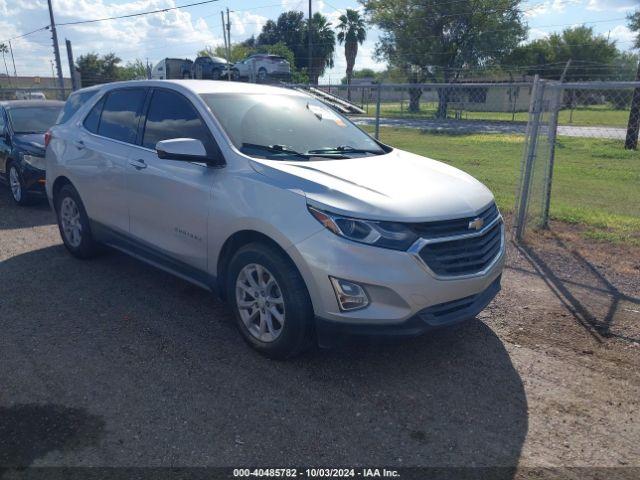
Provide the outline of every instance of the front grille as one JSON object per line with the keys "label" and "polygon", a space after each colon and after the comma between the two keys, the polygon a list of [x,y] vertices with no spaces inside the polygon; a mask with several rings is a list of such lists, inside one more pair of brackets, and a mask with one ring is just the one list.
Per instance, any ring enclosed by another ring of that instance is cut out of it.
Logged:
{"label": "front grille", "polygon": [[410,224],[413,231],[421,237],[428,239],[440,238],[445,237],[461,235],[470,233],[469,227],[469,223],[477,218],[481,218],[486,226],[499,216],[497,205],[493,202],[490,206],[475,216],[449,220],[421,223]]}
{"label": "front grille", "polygon": [[[456,239],[427,244],[420,250],[419,254],[422,259],[436,275],[445,276],[458,276],[479,273],[492,263],[500,252],[502,241],[502,221],[497,221],[494,225],[476,236]],[[470,233],[468,229],[463,233]]]}

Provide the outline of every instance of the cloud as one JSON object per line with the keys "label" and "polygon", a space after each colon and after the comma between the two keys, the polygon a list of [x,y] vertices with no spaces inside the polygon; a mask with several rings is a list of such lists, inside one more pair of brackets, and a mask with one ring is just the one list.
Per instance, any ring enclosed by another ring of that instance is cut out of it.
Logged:
{"label": "cloud", "polygon": [[243,38],[258,34],[261,32],[263,25],[267,22],[268,18],[264,16],[252,13],[247,11],[230,12],[232,42],[234,41],[232,36],[242,36]]}
{"label": "cloud", "polygon": [[[575,7],[581,5],[588,6],[589,3],[594,2],[602,1],[615,2],[620,0],[546,0],[541,3],[538,3],[523,10],[525,17],[529,18],[533,18],[545,15],[564,13],[567,7]],[[628,0],[621,0],[626,1]]]}
{"label": "cloud", "polygon": [[638,4],[637,0],[588,0],[586,5],[586,9],[592,11],[606,11],[625,12],[633,10]]}
{"label": "cloud", "polygon": [[549,33],[543,30],[535,28],[530,28],[532,29],[529,29],[527,41],[528,42],[540,39],[545,38],[549,35]]}
{"label": "cloud", "polygon": [[632,32],[629,28],[624,25],[618,25],[609,31],[609,38],[613,40],[620,44],[619,48],[625,49],[629,48],[631,44],[635,41],[636,37],[636,33]]}
{"label": "cloud", "polygon": [[[146,59],[153,63],[166,56],[193,57],[196,51],[204,46],[222,43],[221,27],[216,33],[203,18],[194,18],[187,9],[162,12],[156,14],[117,20],[75,25],[59,25],[58,34],[64,73],[68,75],[68,66],[64,49],[64,38],[72,40],[75,57],[93,51],[103,54],[113,52],[126,62],[137,58]],[[61,24],[75,21],[125,15],[176,6],[176,0],[139,0],[124,4],[107,3],[103,0],[56,0],[56,23]],[[50,75],[50,60],[53,56],[49,31],[45,31],[12,41],[18,73],[25,75]],[[4,36],[13,36],[48,24],[47,5],[40,0],[28,0],[20,2],[20,10],[12,9],[13,1],[7,6],[7,0],[0,0],[0,12],[9,11],[0,21],[0,30]],[[238,26],[242,25],[244,20],[240,16]]]}

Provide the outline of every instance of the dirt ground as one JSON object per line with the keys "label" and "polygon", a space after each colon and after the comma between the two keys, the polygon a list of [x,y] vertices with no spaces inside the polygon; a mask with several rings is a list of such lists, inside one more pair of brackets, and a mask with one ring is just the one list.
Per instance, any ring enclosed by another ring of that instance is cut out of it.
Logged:
{"label": "dirt ground", "polygon": [[[336,350],[312,352],[290,362],[270,362],[251,351],[238,338],[225,305],[188,284],[115,252],[90,262],[74,260],[63,250],[52,214],[45,205],[19,209],[7,203],[5,189],[0,189],[0,344],[0,465],[237,465],[250,459],[252,464],[279,466],[283,464],[494,467],[512,467],[501,478],[542,478],[547,467],[550,478],[639,478],[640,470],[640,249],[584,240],[577,227],[553,223],[549,232],[529,235],[527,246],[509,245],[502,292],[478,319],[459,329],[396,343],[354,344]],[[43,408],[45,420],[54,416],[75,426],[62,428],[63,439],[33,424]],[[26,421],[30,436],[17,442]]]}

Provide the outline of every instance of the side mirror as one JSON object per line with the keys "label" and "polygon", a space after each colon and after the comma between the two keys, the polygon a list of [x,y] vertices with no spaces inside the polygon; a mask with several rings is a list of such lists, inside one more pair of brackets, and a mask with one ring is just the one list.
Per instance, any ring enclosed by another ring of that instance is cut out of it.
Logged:
{"label": "side mirror", "polygon": [[202,162],[213,165],[220,165],[224,163],[219,158],[212,158],[207,153],[203,143],[199,140],[191,138],[176,138],[159,141],[156,145],[157,156],[162,159],[191,162]]}

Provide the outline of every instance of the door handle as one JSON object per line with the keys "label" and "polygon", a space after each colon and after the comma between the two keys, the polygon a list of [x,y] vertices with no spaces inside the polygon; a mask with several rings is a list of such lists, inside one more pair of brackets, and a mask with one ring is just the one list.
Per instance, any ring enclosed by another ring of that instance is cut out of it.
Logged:
{"label": "door handle", "polygon": [[143,170],[141,169],[147,168],[147,164],[142,159],[139,159],[135,160],[131,160],[130,159],[129,164],[138,170]]}
{"label": "door handle", "polygon": [[76,140],[78,141],[74,141],[73,144],[77,149],[81,150],[85,148],[85,145],[83,141],[81,140]]}

